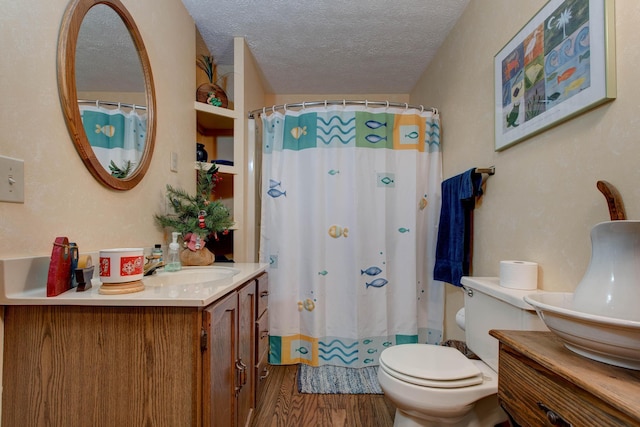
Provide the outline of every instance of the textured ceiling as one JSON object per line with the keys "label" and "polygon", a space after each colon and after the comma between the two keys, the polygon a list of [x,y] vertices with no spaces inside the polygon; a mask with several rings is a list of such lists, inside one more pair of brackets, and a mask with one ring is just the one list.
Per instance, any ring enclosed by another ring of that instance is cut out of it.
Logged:
{"label": "textured ceiling", "polygon": [[322,94],[409,93],[413,88],[466,6],[469,0],[280,0],[265,1],[244,0],[182,0],[217,63],[224,65],[233,64],[233,36],[243,36],[262,71],[270,91],[279,94]]}

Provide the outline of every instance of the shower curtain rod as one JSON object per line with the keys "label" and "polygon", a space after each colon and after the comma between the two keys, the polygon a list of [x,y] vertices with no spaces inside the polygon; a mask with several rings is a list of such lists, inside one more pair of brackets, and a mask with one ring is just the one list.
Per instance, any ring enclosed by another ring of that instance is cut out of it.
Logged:
{"label": "shower curtain rod", "polygon": [[95,104],[99,108],[100,104],[105,105],[121,107],[130,108],[134,110],[138,109],[141,110],[147,110],[146,106],[119,102],[109,101],[94,100],[78,99],[76,102],[84,104]]}
{"label": "shower curtain rod", "polygon": [[265,107],[249,111],[248,116],[249,119],[254,118],[254,114],[262,112],[265,113],[269,110],[273,112],[277,110],[285,110],[292,108],[301,108],[303,109],[307,107],[324,105],[325,107],[329,105],[363,105],[367,106],[371,105],[375,106],[398,107],[408,109],[417,109],[421,111],[427,110],[431,110],[431,112],[437,114],[438,112],[437,108],[431,107],[426,108],[422,105],[412,105],[407,103],[403,103],[384,101],[354,100],[326,100],[322,101],[314,101],[297,103],[274,105],[270,107]]}

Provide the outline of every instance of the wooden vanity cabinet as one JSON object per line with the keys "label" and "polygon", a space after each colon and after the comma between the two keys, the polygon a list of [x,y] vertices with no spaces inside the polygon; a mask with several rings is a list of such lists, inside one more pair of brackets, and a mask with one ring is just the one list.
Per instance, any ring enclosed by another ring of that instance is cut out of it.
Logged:
{"label": "wooden vanity cabinet", "polygon": [[4,307],[4,345],[2,409],[2,426],[63,426],[67,427],[158,426],[221,426],[226,427],[243,426],[250,422],[252,409],[257,406],[255,372],[257,348],[256,327],[259,283],[266,283],[266,273],[248,281],[207,307],[130,307],[33,305]]}
{"label": "wooden vanity cabinet", "polygon": [[500,341],[498,399],[502,407],[509,414],[513,426],[640,426],[640,371],[621,368],[594,361],[578,355],[565,348],[560,339],[551,332],[529,331],[503,331],[493,330],[489,333]]}

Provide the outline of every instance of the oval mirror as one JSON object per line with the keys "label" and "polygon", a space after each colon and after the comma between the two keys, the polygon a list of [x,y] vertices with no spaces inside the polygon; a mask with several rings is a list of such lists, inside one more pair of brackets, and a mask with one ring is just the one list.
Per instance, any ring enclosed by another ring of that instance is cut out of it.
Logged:
{"label": "oval mirror", "polygon": [[68,130],[78,152],[85,165],[94,177],[107,187],[117,190],[129,190],[139,183],[149,167],[155,141],[155,94],[150,64],[142,38],[132,17],[119,0],[71,0],[63,18],[58,44],[58,56],[57,60],[59,93]]}

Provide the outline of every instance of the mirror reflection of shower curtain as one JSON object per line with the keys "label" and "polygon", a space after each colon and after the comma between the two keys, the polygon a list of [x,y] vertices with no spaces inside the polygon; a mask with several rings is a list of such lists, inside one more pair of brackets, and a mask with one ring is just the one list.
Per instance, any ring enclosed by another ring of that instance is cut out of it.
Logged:
{"label": "mirror reflection of shower curtain", "polygon": [[305,363],[316,366],[327,364],[354,367],[377,365],[380,353],[388,346],[404,343],[439,343],[442,338],[444,307],[444,285],[432,280],[442,177],[439,118],[438,113],[398,108],[368,108],[364,106],[329,106],[261,115],[263,136],[261,234],[260,261],[269,263],[270,362],[274,364]]}
{"label": "mirror reflection of shower curtain", "polygon": [[135,170],[144,152],[146,136],[147,122],[146,114],[139,114],[134,110],[129,112],[119,109],[109,109],[101,107],[80,105],[80,112],[85,132],[95,155],[105,170],[112,172],[110,168],[111,162],[124,171],[128,162],[131,162],[131,171]]}

